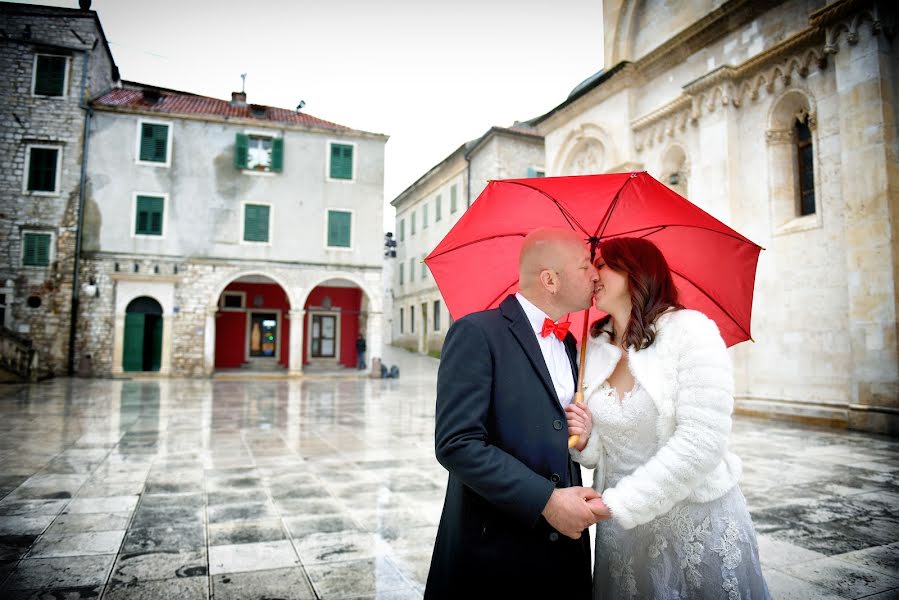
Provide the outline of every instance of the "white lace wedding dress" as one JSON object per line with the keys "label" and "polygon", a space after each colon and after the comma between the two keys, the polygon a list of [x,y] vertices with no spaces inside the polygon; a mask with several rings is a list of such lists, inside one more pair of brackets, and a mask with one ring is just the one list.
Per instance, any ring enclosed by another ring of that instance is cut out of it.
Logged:
{"label": "white lace wedding dress", "polygon": [[[658,599],[694,600],[699,599],[754,600],[771,598],[762,574],[755,534],[745,499],[736,485],[720,499],[700,504],[683,502],[650,522],[625,531],[616,524],[614,519],[597,524],[594,576],[594,598],[603,600]],[[602,420],[593,424],[594,431],[600,435],[605,451],[606,479],[604,489],[610,488],[653,456],[657,448],[656,428],[657,413],[651,397],[638,385],[620,400],[615,390],[606,383],[597,395],[600,402],[595,412]]]}

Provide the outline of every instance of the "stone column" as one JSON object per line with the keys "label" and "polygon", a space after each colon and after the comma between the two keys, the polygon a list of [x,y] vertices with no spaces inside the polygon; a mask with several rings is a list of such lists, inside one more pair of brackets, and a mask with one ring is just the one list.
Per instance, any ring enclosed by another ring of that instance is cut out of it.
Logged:
{"label": "stone column", "polygon": [[216,315],[218,311],[217,307],[213,306],[207,306],[205,316],[204,349],[204,373],[210,377],[214,372],[215,366],[216,324]]}
{"label": "stone column", "polygon": [[371,367],[371,377],[376,378],[380,378],[380,372],[381,358],[383,354],[383,313],[371,311],[368,314],[368,324],[366,333],[367,347],[367,359]]}
{"label": "stone column", "polygon": [[849,379],[849,424],[851,428],[895,434],[899,431],[899,354],[897,350],[897,274],[899,251],[897,216],[899,199],[899,169],[896,164],[895,84],[897,53],[883,33],[873,34],[868,23],[848,33],[844,43],[831,47],[839,105],[842,193],[845,204],[843,213],[848,267],[848,317],[851,360]]}
{"label": "stone column", "polygon": [[113,376],[119,376],[124,373],[123,366],[123,356],[124,336],[125,318],[125,314],[114,314],[114,328],[113,351],[111,371]]}
{"label": "stone column", "polygon": [[304,341],[304,323],[306,310],[289,310],[289,317],[290,324],[289,335],[289,348],[288,375],[302,376],[303,372],[303,365],[302,360]]}
{"label": "stone column", "polygon": [[175,315],[171,314],[163,314],[162,337],[162,342],[160,365],[160,375],[170,375],[172,370],[173,330],[173,324]]}

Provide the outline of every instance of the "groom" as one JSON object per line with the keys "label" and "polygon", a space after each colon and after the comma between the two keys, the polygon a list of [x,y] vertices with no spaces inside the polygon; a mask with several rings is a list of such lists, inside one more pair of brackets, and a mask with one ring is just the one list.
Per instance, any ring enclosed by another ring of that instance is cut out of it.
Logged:
{"label": "groom", "polygon": [[[582,238],[568,230],[541,229],[526,236],[519,259],[519,293],[507,297],[497,309],[471,314],[455,322],[445,339],[437,383],[436,426],[436,457],[450,473],[424,599],[500,597],[586,599],[591,598],[590,547],[586,528],[610,515],[595,490],[582,487],[579,467],[569,459],[566,408],[572,401],[577,380],[575,339],[555,323],[569,313],[590,307],[598,277]],[[589,411],[572,407],[586,429],[578,447],[585,446],[591,425]]]}

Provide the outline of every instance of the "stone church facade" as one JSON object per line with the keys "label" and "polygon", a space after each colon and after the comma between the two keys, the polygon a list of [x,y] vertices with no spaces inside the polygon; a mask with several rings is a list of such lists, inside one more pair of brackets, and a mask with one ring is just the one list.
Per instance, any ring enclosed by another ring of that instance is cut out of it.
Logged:
{"label": "stone church facade", "polygon": [[645,170],[765,248],[759,262],[754,300],[752,341],[733,348],[738,410],[749,413],[788,416],[867,430],[895,433],[899,428],[899,349],[897,345],[897,287],[899,283],[899,176],[897,119],[899,67],[892,6],[885,1],[784,1],[604,1],[606,68],[576,87],[566,101],[532,122],[545,137],[547,176]]}

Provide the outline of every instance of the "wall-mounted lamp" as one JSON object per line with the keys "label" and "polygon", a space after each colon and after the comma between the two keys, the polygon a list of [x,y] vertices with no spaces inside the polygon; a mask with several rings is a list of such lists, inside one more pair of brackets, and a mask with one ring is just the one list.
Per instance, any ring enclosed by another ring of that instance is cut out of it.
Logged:
{"label": "wall-mounted lamp", "polygon": [[88,283],[83,286],[83,291],[86,296],[91,297],[99,297],[99,289],[95,279],[92,275],[89,279]]}

